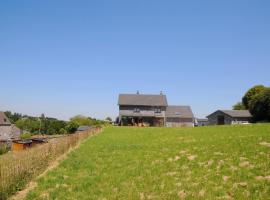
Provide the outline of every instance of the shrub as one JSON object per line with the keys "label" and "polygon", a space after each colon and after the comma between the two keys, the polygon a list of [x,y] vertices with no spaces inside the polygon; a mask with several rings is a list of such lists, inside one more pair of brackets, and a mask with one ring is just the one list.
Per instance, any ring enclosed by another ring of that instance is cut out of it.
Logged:
{"label": "shrub", "polygon": [[63,135],[68,133],[67,132],[64,128],[63,129],[62,127],[59,131],[59,134]]}
{"label": "shrub", "polygon": [[21,140],[26,140],[31,138],[31,134],[29,133],[23,133],[25,134],[21,134],[20,137]]}
{"label": "shrub", "polygon": [[0,144],[0,155],[7,153],[9,150],[8,146],[6,144],[2,144],[1,146]]}

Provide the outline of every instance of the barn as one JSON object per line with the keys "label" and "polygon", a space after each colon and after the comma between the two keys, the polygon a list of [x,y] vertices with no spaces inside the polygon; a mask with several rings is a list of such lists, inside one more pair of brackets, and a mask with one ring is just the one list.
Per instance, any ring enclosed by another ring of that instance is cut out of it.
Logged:
{"label": "barn", "polygon": [[252,116],[248,110],[218,110],[208,116],[207,117],[209,121],[209,125],[223,125],[238,124],[242,124],[251,122],[252,118]]}

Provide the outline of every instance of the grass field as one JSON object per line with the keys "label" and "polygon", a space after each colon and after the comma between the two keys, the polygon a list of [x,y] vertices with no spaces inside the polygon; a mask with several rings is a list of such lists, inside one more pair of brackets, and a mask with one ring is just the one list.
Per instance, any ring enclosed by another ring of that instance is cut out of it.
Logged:
{"label": "grass field", "polygon": [[254,199],[270,199],[270,124],[263,125],[231,126],[171,129],[159,128],[108,128],[102,133],[86,141],[54,170],[50,172],[44,177],[37,180],[38,184],[36,188],[27,195],[26,199],[92,199],[103,200],[120,199],[124,200],[135,199]]}

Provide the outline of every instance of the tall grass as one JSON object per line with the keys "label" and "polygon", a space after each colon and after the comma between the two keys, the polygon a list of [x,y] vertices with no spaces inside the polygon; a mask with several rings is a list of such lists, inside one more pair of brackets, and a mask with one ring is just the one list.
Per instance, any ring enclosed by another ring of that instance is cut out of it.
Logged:
{"label": "tall grass", "polygon": [[59,138],[50,141],[49,143],[41,145],[35,147],[21,152],[11,153],[0,156],[0,200],[4,200],[21,189],[31,180],[36,176],[43,172],[54,160],[65,153],[71,148],[75,146],[82,140],[86,138],[99,132],[101,128],[96,128],[88,131]]}

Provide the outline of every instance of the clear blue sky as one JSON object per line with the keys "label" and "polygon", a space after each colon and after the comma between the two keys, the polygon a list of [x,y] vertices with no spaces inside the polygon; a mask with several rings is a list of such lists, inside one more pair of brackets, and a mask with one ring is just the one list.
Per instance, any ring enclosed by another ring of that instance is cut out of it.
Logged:
{"label": "clear blue sky", "polygon": [[119,93],[134,93],[139,90],[143,93],[159,93],[160,89],[166,94],[170,104],[191,105],[196,116],[203,117],[217,109],[230,109],[233,104],[240,100],[244,92],[250,87],[256,84],[270,85],[270,1],[227,0],[221,1],[203,1],[199,0],[183,1],[158,0],[108,1],[99,0],[95,1],[27,1],[0,1],[0,72],[1,76],[0,93],[0,110],[10,110],[27,114],[38,115],[44,113],[49,116],[65,119],[78,114],[103,118],[107,116],[115,117],[117,113],[117,99]]}

